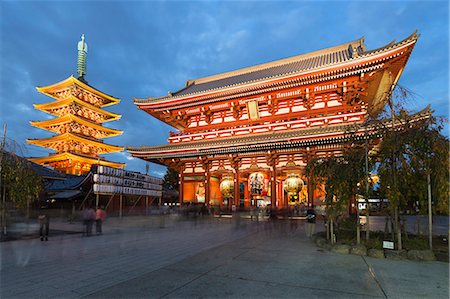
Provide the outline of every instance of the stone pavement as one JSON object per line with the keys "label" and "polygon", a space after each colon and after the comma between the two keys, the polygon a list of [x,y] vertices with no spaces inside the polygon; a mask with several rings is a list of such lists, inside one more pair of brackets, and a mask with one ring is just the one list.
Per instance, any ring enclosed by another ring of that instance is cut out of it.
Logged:
{"label": "stone pavement", "polygon": [[339,254],[320,250],[304,236],[302,221],[298,227],[289,223],[274,224],[266,222],[237,221],[232,219],[180,220],[174,216],[168,216],[163,220],[158,217],[147,217],[107,221],[103,236],[83,237],[79,234],[52,236],[48,242],[41,242],[37,239],[12,241],[1,243],[1,298],[223,298],[377,298],[449,298],[449,276],[447,263],[382,260],[366,257]]}

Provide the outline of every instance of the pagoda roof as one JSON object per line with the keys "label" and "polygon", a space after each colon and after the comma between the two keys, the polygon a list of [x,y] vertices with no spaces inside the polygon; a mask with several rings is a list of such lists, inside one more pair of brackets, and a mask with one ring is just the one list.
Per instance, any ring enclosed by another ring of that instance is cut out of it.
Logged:
{"label": "pagoda roof", "polygon": [[[154,146],[130,147],[126,147],[126,150],[130,152],[132,156],[148,159],[155,160],[163,158],[177,158],[194,157],[205,155],[239,153],[278,149],[298,148],[300,146],[324,145],[342,142],[345,137],[355,133],[363,134],[368,131],[371,134],[378,134],[377,124],[372,124],[360,123],[349,125],[350,124],[331,125],[314,128],[306,128],[265,133],[260,133],[248,136],[217,138],[211,140],[187,142]],[[429,118],[431,114],[430,108],[428,107],[423,110],[413,115],[410,121],[411,122]],[[381,121],[381,125],[389,126],[391,121],[389,118]],[[396,125],[404,124],[400,120],[396,120]]]}
{"label": "pagoda roof", "polygon": [[56,115],[50,112],[52,111],[50,110],[59,108],[70,105],[72,103],[76,103],[87,108],[105,116],[109,117],[109,119],[103,122],[121,119],[121,115],[117,114],[98,108],[91,104],[83,101],[79,99],[74,96],[71,96],[66,99],[62,100],[54,101],[48,103],[38,104],[34,104],[34,107],[39,110],[44,111],[50,114],[54,115]]}
{"label": "pagoda roof", "polygon": [[66,115],[58,118],[42,121],[31,121],[30,124],[36,127],[41,128],[55,132],[55,131],[48,128],[49,127],[74,122],[84,125],[103,132],[108,135],[104,137],[110,137],[120,135],[124,132],[122,131],[105,127],[91,121],[82,118],[72,114],[66,114]]}
{"label": "pagoda roof", "polygon": [[49,138],[39,139],[27,139],[27,143],[33,144],[44,147],[51,148],[51,144],[62,142],[66,142],[72,140],[82,143],[86,144],[90,144],[96,147],[102,148],[105,154],[106,153],[122,151],[124,147],[106,144],[100,141],[73,133],[68,132],[63,134],[53,136]]}
{"label": "pagoda roof", "polygon": [[77,154],[73,153],[66,152],[64,153],[59,153],[50,155],[45,157],[29,158],[27,159],[35,163],[42,164],[49,164],[55,162],[70,160],[75,161],[82,163],[94,165],[97,164],[105,166],[108,166],[116,168],[123,168],[126,164],[122,163],[107,161],[103,159],[98,159]]}
{"label": "pagoda roof", "polygon": [[233,71],[188,81],[185,87],[177,92],[169,93],[169,95],[156,98],[138,99],[133,100],[138,106],[141,104],[160,103],[162,104],[172,99],[178,99],[206,94],[235,88],[249,84],[260,83],[277,79],[304,74],[325,69],[334,68],[351,63],[357,63],[399,48],[416,42],[419,36],[418,34],[414,33],[412,35],[397,43],[394,41],[380,48],[372,50],[367,50],[363,38],[347,43],[317,51],[275,61]]}
{"label": "pagoda roof", "polygon": [[111,96],[98,90],[84,82],[78,79],[71,75],[70,77],[60,82],[50,85],[42,87],[37,87],[37,90],[42,93],[59,100],[54,94],[54,93],[62,90],[73,85],[79,86],[81,88],[90,92],[103,99],[108,101],[100,107],[103,107],[113,105],[119,103],[120,99]]}

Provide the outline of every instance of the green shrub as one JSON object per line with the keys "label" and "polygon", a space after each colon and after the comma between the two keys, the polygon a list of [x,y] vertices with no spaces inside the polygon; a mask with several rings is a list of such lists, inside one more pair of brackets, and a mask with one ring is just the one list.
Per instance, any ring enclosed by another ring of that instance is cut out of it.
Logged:
{"label": "green shrub", "polygon": [[429,249],[429,247],[427,239],[419,237],[414,236],[410,236],[410,237],[406,239],[406,238],[402,240],[404,249],[409,250],[424,250]]}
{"label": "green shrub", "polygon": [[378,238],[374,237],[370,238],[372,239],[367,240],[363,240],[363,242],[367,249],[383,249],[382,242],[383,241]]}
{"label": "green shrub", "polygon": [[338,228],[339,226],[339,231],[349,231],[356,232],[356,217],[353,215],[341,220],[339,223]]}

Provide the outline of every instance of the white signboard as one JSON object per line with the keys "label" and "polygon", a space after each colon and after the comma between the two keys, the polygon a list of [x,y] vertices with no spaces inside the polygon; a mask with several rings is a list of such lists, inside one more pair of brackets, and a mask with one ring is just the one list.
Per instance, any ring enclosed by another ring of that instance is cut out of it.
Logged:
{"label": "white signboard", "polygon": [[383,241],[383,248],[386,249],[394,249],[394,242],[388,241]]}

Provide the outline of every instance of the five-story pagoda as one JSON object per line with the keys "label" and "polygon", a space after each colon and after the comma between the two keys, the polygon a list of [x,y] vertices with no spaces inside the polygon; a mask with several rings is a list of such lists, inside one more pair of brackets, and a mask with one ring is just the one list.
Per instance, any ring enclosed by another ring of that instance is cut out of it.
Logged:
{"label": "five-story pagoda", "polygon": [[49,138],[39,139],[27,139],[29,143],[57,151],[45,157],[29,158],[32,162],[53,167],[55,170],[69,174],[82,174],[88,172],[93,164],[122,168],[126,164],[108,161],[98,155],[121,151],[123,147],[106,144],[101,139],[122,134],[122,131],[105,127],[101,123],[119,119],[120,115],[103,110],[102,108],[119,103],[120,100],[104,93],[87,84],[84,78],[86,71],[86,63],[87,45],[82,35],[82,39],[78,44],[78,78],[71,76],[65,80],[52,85],[37,88],[38,91],[56,100],[51,102],[42,104],[34,104],[35,108],[58,117],[53,119],[42,121],[32,121],[31,125],[57,134]]}

